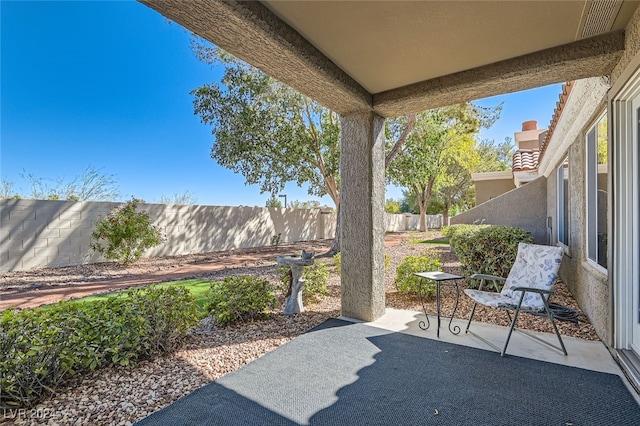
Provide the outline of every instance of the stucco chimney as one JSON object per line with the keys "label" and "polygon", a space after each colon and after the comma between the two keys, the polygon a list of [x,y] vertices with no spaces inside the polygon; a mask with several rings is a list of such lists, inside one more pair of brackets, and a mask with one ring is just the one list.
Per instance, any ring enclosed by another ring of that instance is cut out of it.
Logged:
{"label": "stucco chimney", "polygon": [[535,120],[529,120],[531,121],[526,121],[522,123],[522,131],[537,130],[537,121]]}

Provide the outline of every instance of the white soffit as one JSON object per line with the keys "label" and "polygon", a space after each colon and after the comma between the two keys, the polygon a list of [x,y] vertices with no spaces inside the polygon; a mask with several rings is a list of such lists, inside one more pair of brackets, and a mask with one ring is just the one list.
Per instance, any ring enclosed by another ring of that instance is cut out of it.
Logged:
{"label": "white soffit", "polygon": [[621,7],[622,2],[614,0],[596,1],[313,1],[278,1],[264,0],[263,4],[302,35],[325,55],[371,93],[378,93],[396,88],[573,42],[579,39],[623,28],[637,5]]}

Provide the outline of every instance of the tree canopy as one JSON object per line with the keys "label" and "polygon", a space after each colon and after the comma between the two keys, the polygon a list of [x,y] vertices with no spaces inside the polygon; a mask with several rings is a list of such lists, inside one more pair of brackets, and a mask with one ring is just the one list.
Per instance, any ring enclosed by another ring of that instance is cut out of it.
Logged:
{"label": "tree canopy", "polygon": [[432,196],[437,192],[446,212],[452,204],[465,195],[471,184],[470,173],[477,169],[482,160],[479,152],[476,148],[475,138],[481,128],[491,126],[499,117],[501,106],[490,108],[479,107],[471,102],[430,110],[417,114],[414,125],[404,144],[398,151],[394,160],[389,166],[387,175],[390,182],[412,192],[417,202],[420,214],[420,230],[426,230],[426,211]]}
{"label": "tree canopy", "polygon": [[[211,155],[220,165],[243,175],[247,185],[258,185],[261,192],[280,193],[287,182],[294,182],[299,186],[308,185],[310,195],[320,196],[329,195],[339,211],[340,205],[340,191],[339,158],[340,154],[339,121],[336,114],[242,61],[215,47],[195,42],[194,49],[197,57],[205,62],[224,64],[224,74],[220,82],[214,82],[193,90],[195,112],[204,124],[212,126],[213,141]],[[505,168],[510,162],[510,145],[475,141],[480,129],[491,126],[500,115],[501,107],[485,108],[469,102],[386,120],[386,152],[385,165],[389,182],[407,189],[416,197],[421,216],[421,230],[426,224],[424,215],[433,195],[446,212],[452,206],[467,205],[473,196],[470,172],[482,171],[483,166]],[[338,242],[331,251],[339,251]]]}
{"label": "tree canopy", "polygon": [[259,185],[261,192],[279,193],[287,182],[294,182],[299,186],[307,184],[311,195],[320,196],[329,195],[338,207],[340,201],[339,188],[339,123],[336,114],[258,70],[228,55],[216,48],[209,48],[200,50],[200,59],[219,62],[225,65],[225,71],[220,83],[207,84],[193,91],[195,113],[200,115],[201,121],[213,127],[214,140],[210,154],[220,165],[243,175],[248,185]]}

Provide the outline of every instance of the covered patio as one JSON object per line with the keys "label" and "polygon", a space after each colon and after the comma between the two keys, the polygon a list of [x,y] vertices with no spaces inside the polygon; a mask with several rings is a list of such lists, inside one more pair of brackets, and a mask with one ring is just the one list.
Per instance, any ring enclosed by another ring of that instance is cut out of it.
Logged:
{"label": "covered patio", "polygon": [[[425,315],[412,311],[388,309],[384,316],[373,322],[364,323],[346,319],[328,321],[248,365],[205,386],[137,423],[141,425],[248,424],[438,424],[443,425],[482,424],[636,424],[640,419],[638,396],[602,343],[568,337],[564,340],[570,355],[551,350],[528,336],[518,333],[514,335],[509,357],[502,358],[482,341],[468,334],[454,335],[445,329],[437,340],[434,330],[424,331],[418,325]],[[497,344],[505,339],[506,328],[477,322],[473,328],[486,339]],[[535,333],[550,342],[555,336],[545,333]],[[464,321],[456,320],[454,325],[465,326]]]}
{"label": "covered patio", "polygon": [[[341,118],[341,184],[340,233],[342,257],[342,317],[368,322],[359,338],[334,334],[335,340],[323,349],[341,354],[340,360],[353,359],[355,364],[336,363],[352,376],[376,362],[374,349],[359,366],[352,356],[371,332],[404,338],[432,337],[414,328],[416,318],[395,312],[384,312],[383,258],[385,174],[384,121],[388,118],[481,98],[590,77],[626,80],[632,73],[631,67],[640,45],[640,18],[637,1],[595,1],[353,2],[221,1],[139,0],[161,14],[338,113]],[[545,347],[543,351],[516,336],[511,359],[536,359],[536,368],[554,366],[539,361],[560,362],[579,367],[587,379],[580,394],[602,387],[591,374],[595,370],[618,376],[624,393],[616,393],[609,407],[608,424],[630,424],[624,420],[638,415],[637,396],[610,354],[609,349],[629,349],[628,339],[619,338],[625,318],[616,317],[618,310],[612,297],[596,310],[607,317],[600,332],[606,345],[567,340],[568,357],[556,356]],[[316,401],[315,395],[293,400],[288,416],[277,407],[282,398],[267,403],[250,392],[244,398],[267,409],[261,412],[278,423],[323,422],[328,418],[314,417],[322,410],[340,403],[340,390],[350,383],[333,382],[324,390],[339,400],[305,412],[304,407]],[[633,253],[615,241],[616,235],[632,235],[619,220],[613,226],[607,294],[614,294],[626,279],[635,280],[638,276],[626,275],[621,253]],[[317,367],[311,381],[288,379],[294,396],[304,388],[326,385],[327,365]],[[547,424],[536,420],[543,408],[520,399],[509,402],[528,415],[529,424]],[[256,389],[265,394],[272,392],[271,376],[255,376],[251,368],[238,371],[240,383],[250,376],[271,386]],[[182,419],[196,408],[174,411],[171,417],[160,418],[171,411],[162,411],[142,423]],[[572,377],[563,386],[537,390],[558,398],[574,391]],[[434,424],[447,424],[438,406],[423,408]],[[449,363],[451,370],[474,363],[474,356],[465,355]],[[518,417],[505,420],[495,411],[488,424],[528,422]],[[416,394],[404,395],[403,402],[424,396],[422,384],[412,384]],[[508,362],[489,352],[496,359],[483,371],[487,374]],[[409,353],[405,357],[396,351],[397,359],[410,365],[421,353]],[[454,336],[455,345],[476,345],[470,336]],[[588,419],[552,418],[565,424],[589,424]],[[299,355],[304,365],[305,355],[319,352],[309,344]],[[531,384],[520,382],[514,392],[528,393]],[[595,406],[602,404],[601,395],[584,396]],[[375,405],[359,400],[365,407],[375,413]],[[186,398],[166,410],[175,409],[191,399]],[[206,417],[198,419],[202,424],[217,422]],[[493,388],[499,388],[506,382],[496,379]],[[398,419],[379,418],[382,425]],[[518,367],[508,373],[517,380]],[[466,423],[455,417],[449,424]],[[273,354],[289,350],[287,344]],[[289,377],[284,366],[280,377]],[[351,329],[344,325],[329,330]],[[213,384],[225,386],[225,380]]]}

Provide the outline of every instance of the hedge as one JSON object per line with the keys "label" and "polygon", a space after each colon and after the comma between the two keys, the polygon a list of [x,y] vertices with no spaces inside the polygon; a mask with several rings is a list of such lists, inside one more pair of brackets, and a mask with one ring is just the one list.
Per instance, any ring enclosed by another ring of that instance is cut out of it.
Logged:
{"label": "hedge", "polygon": [[[505,226],[485,225],[466,225],[455,229],[450,238],[450,244],[461,263],[461,268],[464,275],[469,276],[475,273],[489,274],[506,277],[515,261],[519,242],[532,243],[532,237],[523,228]],[[468,280],[468,287],[477,287],[478,283]]]}
{"label": "hedge", "polygon": [[65,302],[33,309],[19,311],[12,309],[2,312],[0,319],[0,402],[2,406],[31,407],[48,395],[65,386],[65,382],[74,375],[109,365],[132,366],[139,360],[176,349],[190,329],[197,324],[197,304],[187,289],[174,287],[160,289],[152,287],[131,290],[119,296],[91,302]]}

